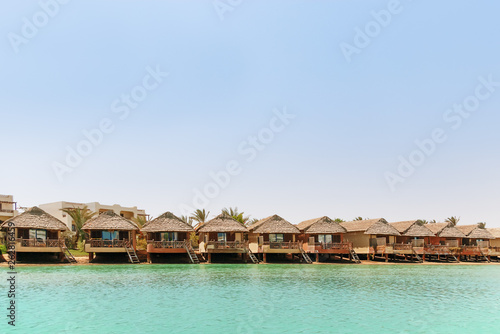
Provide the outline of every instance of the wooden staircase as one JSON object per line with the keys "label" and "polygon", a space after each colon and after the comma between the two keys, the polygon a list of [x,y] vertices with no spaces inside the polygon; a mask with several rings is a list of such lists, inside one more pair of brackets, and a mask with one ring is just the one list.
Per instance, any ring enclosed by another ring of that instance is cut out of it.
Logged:
{"label": "wooden staircase", "polygon": [[191,263],[196,264],[200,264],[199,258],[198,257],[191,245],[191,242],[189,241],[185,241],[184,246],[190,259]]}
{"label": "wooden staircase", "polygon": [[422,259],[418,254],[412,246],[412,250],[413,254],[419,263],[423,263],[423,260]]}
{"label": "wooden staircase", "polygon": [[139,264],[140,262],[140,261],[134,249],[130,244],[131,243],[125,243],[125,248],[127,252],[128,258],[129,256],[129,261],[133,264]]}
{"label": "wooden staircase", "polygon": [[489,263],[491,263],[490,259],[484,254],[480,247],[478,247],[478,249],[480,253],[482,258]]}
{"label": "wooden staircase", "polygon": [[73,255],[69,250],[66,245],[64,241],[61,244],[61,249],[65,257],[69,263],[77,263],[77,262]]}
{"label": "wooden staircase", "polygon": [[313,262],[308,255],[301,246],[300,249],[303,259],[307,262],[305,263],[312,264]]}
{"label": "wooden staircase", "polygon": [[250,249],[250,248],[247,247],[246,249],[247,253],[249,256],[251,260],[254,264],[259,264],[260,262],[258,258],[253,253]]}
{"label": "wooden staircase", "polygon": [[359,257],[352,247],[350,250],[350,254],[353,260],[356,264],[360,264],[361,262],[360,258]]}

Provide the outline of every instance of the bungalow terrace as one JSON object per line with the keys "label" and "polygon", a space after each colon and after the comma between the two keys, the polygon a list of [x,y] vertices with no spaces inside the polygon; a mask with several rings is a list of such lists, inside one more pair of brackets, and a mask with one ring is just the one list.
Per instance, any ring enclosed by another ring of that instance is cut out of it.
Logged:
{"label": "bungalow terrace", "polygon": [[465,225],[455,226],[466,236],[462,240],[461,252],[460,255],[461,259],[469,260],[473,259],[476,261],[481,260],[485,260],[489,262],[491,259],[489,253],[489,240],[495,238],[489,231],[484,228],[480,228],[476,223],[472,225]]}
{"label": "bungalow terrace", "polygon": [[61,261],[64,257],[70,262],[77,262],[67,248],[63,239],[61,233],[69,230],[65,224],[36,206],[29,209],[23,213],[6,221],[0,225],[1,228],[7,230],[14,227],[15,239],[15,249],[16,253],[42,253],[55,254]]}
{"label": "bungalow terrace", "polygon": [[406,260],[408,255],[414,260],[421,262],[425,260],[425,256],[424,247],[426,243],[429,243],[429,238],[434,236],[434,233],[423,225],[419,220],[412,220],[410,221],[405,221],[389,223],[402,235],[396,237],[395,243],[393,246],[393,251],[394,257],[398,257],[403,256]]}
{"label": "bungalow terrace", "polygon": [[377,219],[361,220],[357,221],[345,222],[339,224],[347,230],[347,232],[344,237],[345,240],[352,243],[355,252],[359,255],[365,255],[368,260],[371,256],[373,260],[376,255],[384,256],[386,261],[388,261],[388,255],[393,253],[393,249],[392,244],[394,244],[397,236],[401,236],[397,229],[392,226],[383,218],[379,218]]}
{"label": "bungalow terrace", "polygon": [[83,225],[82,229],[88,234],[88,238],[85,243],[85,251],[89,253],[89,261],[93,260],[95,254],[123,253],[127,255],[131,263],[140,263],[136,253],[136,234],[139,230],[138,226],[130,220],[120,216],[112,211],[107,211],[89,220]]}
{"label": "bungalow terrace", "polygon": [[147,244],[147,259],[150,264],[152,255],[160,256],[160,254],[186,254],[186,255],[190,262],[199,264],[200,262],[191,245],[190,234],[195,231],[192,226],[186,223],[170,212],[166,212],[153,220],[147,223],[142,227],[141,231],[146,234]]}
{"label": "bungalow terrace", "polygon": [[426,224],[426,227],[434,233],[434,236],[429,238],[429,244],[426,244],[424,250],[426,256],[430,259],[435,259],[440,260],[444,258],[449,261],[458,261],[460,260],[456,257],[460,255],[460,248],[461,242],[465,235],[457,228],[449,223],[434,223]]}
{"label": "bungalow terrace", "polygon": [[496,258],[500,260],[500,228],[487,228],[488,232],[495,238],[490,240],[490,249],[489,253],[490,257],[498,257]]}
{"label": "bungalow terrace", "polygon": [[263,262],[267,262],[267,254],[290,254],[293,261],[294,254],[300,254],[307,263],[313,263],[302,247],[303,242],[299,240],[300,231],[298,227],[294,225],[277,215],[273,215],[273,216],[263,219],[255,223],[248,227],[249,234],[250,248],[253,253],[262,254]]}
{"label": "bungalow terrace", "polygon": [[248,232],[245,226],[228,215],[221,214],[215,218],[205,223],[198,225],[195,230],[199,235],[199,249],[200,253],[205,254],[209,263],[211,263],[214,254],[219,254],[215,256],[219,256],[221,254],[235,254],[242,260],[247,261],[247,254],[254,263],[258,263],[258,261],[249,250],[249,245],[245,238]]}
{"label": "bungalow terrace", "polygon": [[352,243],[344,242],[343,235],[348,231],[338,223],[325,216],[324,217],[303,221],[297,225],[300,231],[299,240],[303,242],[303,249],[310,254],[315,254],[316,263],[320,261],[320,255],[323,257],[331,258],[331,256],[339,256],[342,261],[344,256],[348,257],[349,261],[354,260],[359,263],[359,259],[353,250]]}

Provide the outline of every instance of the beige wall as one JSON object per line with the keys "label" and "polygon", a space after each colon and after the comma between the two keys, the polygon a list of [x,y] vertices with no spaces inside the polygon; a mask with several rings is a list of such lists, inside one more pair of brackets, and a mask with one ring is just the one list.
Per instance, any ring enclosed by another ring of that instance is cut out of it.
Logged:
{"label": "beige wall", "polygon": [[11,203],[15,201],[14,200],[12,195],[0,195],[0,202],[11,202],[9,203],[0,203],[0,221],[5,221],[17,215],[16,207],[14,203]]}
{"label": "beige wall", "polygon": [[71,231],[72,229],[72,218],[60,209],[67,208],[82,208],[86,205],[91,212],[97,212],[97,213],[111,210],[117,214],[129,219],[136,218],[140,215],[146,215],[145,210],[141,210],[136,207],[124,207],[117,204],[113,205],[103,205],[97,202],[87,203],[81,203],[65,202],[60,202],[48,203],[39,205],[40,208],[50,214],[57,218],[66,224]]}
{"label": "beige wall", "polygon": [[496,238],[498,239],[494,239],[490,240],[490,246],[493,247],[500,247],[500,238]]}

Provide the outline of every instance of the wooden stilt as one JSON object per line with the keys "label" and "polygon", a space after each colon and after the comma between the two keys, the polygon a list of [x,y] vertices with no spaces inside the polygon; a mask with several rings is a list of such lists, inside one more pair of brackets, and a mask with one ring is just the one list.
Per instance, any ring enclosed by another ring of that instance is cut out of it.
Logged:
{"label": "wooden stilt", "polygon": [[385,262],[388,262],[388,254],[385,254]]}
{"label": "wooden stilt", "polygon": [[147,254],[147,261],[148,263],[152,263],[151,260],[151,256],[149,252]]}
{"label": "wooden stilt", "polygon": [[319,262],[319,253],[316,253],[316,262]]}
{"label": "wooden stilt", "polygon": [[94,258],[94,254],[95,253],[91,252],[87,255],[89,255],[89,262],[93,260]]}
{"label": "wooden stilt", "polygon": [[212,254],[210,253],[208,253],[208,263],[212,263]]}
{"label": "wooden stilt", "polygon": [[266,253],[263,253],[263,263],[267,263],[267,258]]}

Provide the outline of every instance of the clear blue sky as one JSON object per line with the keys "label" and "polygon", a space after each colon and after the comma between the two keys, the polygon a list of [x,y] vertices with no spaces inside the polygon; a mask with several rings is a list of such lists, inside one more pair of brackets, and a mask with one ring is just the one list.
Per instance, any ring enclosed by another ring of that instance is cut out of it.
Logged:
{"label": "clear blue sky", "polygon": [[[236,206],[254,217],[261,218],[277,213],[293,223],[325,215],[347,219],[359,216],[395,221],[420,218],[442,220],[450,215],[461,216],[461,223],[487,222],[489,227],[500,226],[498,211],[500,199],[500,134],[499,127],[500,86],[480,87],[483,98],[466,119],[446,112],[456,104],[473,103],[480,77],[500,82],[500,48],[498,41],[500,3],[496,1],[402,1],[395,5],[388,1],[244,1],[233,6],[227,0],[218,2],[218,12],[211,1],[73,1],[43,10],[37,1],[3,1],[0,13],[0,78],[0,95],[2,154],[0,193],[12,194],[23,207],[60,200],[138,206],[154,216],[168,210],[180,215],[183,204],[192,207],[195,189],[203,190],[211,181],[210,172],[222,171],[230,161],[236,161],[238,173],[203,206],[214,213],[227,206]],[[401,155],[407,159],[417,148],[415,141],[430,138],[437,127],[447,136],[404,181],[391,188],[386,179],[388,171],[396,175]],[[73,169],[66,164],[68,148],[76,150],[86,139],[82,132],[96,129],[103,120],[112,128]],[[275,109],[295,115],[284,127],[273,119]],[[266,139],[257,152],[246,138],[260,134]],[[140,101],[133,110],[120,99],[134,92]],[[158,69],[169,74],[155,81],[148,73]],[[58,177],[53,168],[64,166],[71,169]],[[344,56],[346,45],[356,48],[357,52]],[[278,124],[279,132],[269,133],[269,123]],[[363,39],[357,28],[372,35]],[[142,87],[144,79],[151,90]],[[372,11],[379,13],[379,24]],[[130,113],[121,119],[128,107]]]}

